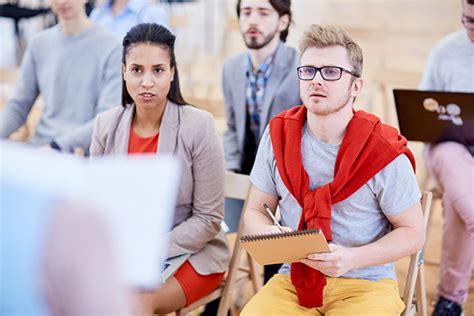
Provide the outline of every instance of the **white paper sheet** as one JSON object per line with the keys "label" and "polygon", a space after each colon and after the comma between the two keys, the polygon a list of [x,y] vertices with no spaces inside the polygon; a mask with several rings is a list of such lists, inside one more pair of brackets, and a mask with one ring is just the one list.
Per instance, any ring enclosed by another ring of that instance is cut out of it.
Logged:
{"label": "white paper sheet", "polygon": [[179,162],[169,155],[129,156],[109,156],[91,161],[73,156],[35,150],[14,144],[0,143],[0,176],[36,190],[54,194],[72,200],[77,200],[98,210],[107,222],[114,241],[122,280],[126,285],[142,287],[155,287],[161,284],[161,266],[166,257],[168,244],[167,233],[171,228],[173,221],[179,182]]}

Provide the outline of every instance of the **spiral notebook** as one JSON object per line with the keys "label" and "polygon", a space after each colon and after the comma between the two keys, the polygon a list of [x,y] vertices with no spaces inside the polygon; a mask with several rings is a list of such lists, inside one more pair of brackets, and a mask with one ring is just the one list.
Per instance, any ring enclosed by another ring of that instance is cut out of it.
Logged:
{"label": "spiral notebook", "polygon": [[306,258],[308,254],[314,253],[329,252],[329,247],[325,237],[320,229],[308,230],[272,234],[250,235],[245,235],[240,238],[241,243],[244,249],[261,265],[296,262],[303,258]]}

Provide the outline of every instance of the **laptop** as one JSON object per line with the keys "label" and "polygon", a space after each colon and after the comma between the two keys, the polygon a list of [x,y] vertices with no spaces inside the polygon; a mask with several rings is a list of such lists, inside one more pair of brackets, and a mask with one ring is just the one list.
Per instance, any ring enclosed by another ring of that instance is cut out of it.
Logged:
{"label": "laptop", "polygon": [[474,147],[474,93],[466,93],[396,89],[393,90],[400,131],[409,141],[418,141],[435,144],[440,142],[453,141],[460,143],[468,147],[472,155]]}

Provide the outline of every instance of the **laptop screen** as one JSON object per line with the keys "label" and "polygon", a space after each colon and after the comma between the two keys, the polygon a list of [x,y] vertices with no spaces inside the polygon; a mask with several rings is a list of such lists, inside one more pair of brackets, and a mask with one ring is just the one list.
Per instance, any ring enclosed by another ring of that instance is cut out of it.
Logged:
{"label": "laptop screen", "polygon": [[457,93],[451,92],[429,91],[394,89],[395,103],[400,131],[408,140],[415,141],[420,141],[428,143],[436,143],[448,141],[456,141],[468,147],[474,146],[474,93]]}

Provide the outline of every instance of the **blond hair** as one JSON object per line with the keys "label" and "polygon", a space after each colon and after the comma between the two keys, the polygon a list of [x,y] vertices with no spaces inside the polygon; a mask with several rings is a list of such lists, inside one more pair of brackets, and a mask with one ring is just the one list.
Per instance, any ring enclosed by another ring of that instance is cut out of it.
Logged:
{"label": "blond hair", "polygon": [[299,43],[300,54],[303,54],[305,50],[312,47],[323,48],[340,45],[346,49],[349,62],[353,68],[352,72],[357,76],[362,76],[363,56],[362,51],[358,44],[354,42],[342,28],[333,26],[325,26],[312,24],[304,33]]}

